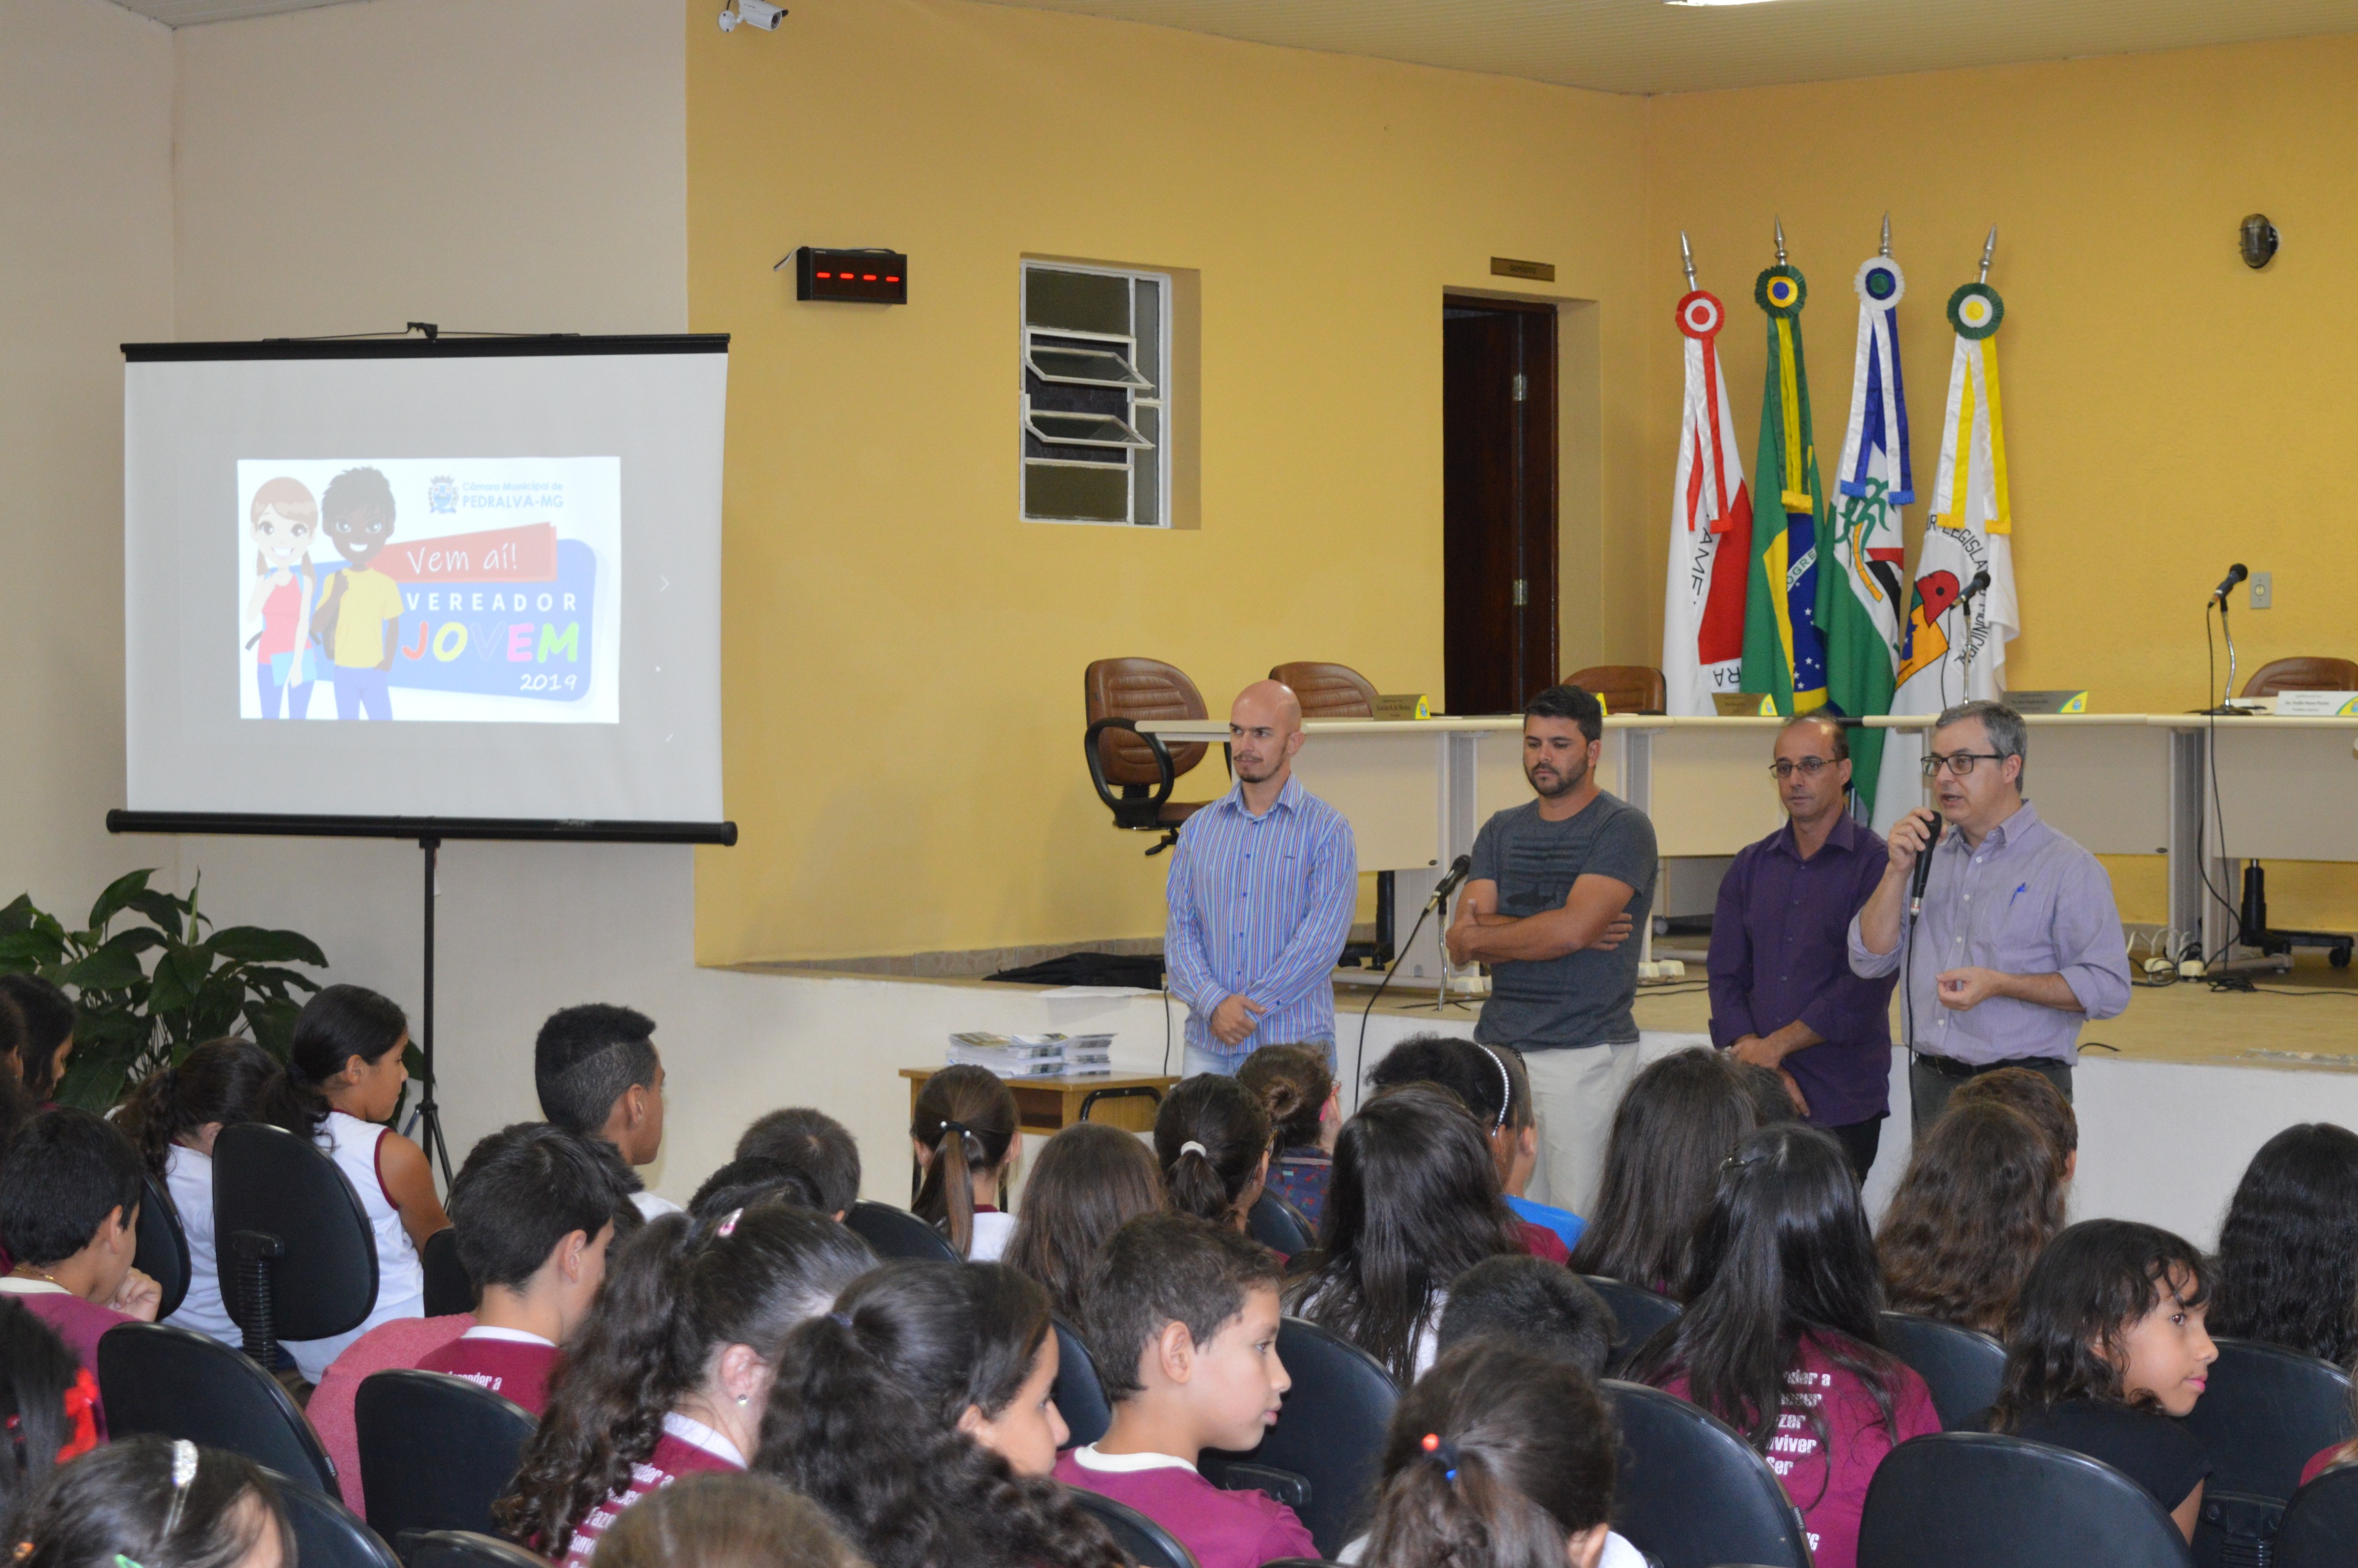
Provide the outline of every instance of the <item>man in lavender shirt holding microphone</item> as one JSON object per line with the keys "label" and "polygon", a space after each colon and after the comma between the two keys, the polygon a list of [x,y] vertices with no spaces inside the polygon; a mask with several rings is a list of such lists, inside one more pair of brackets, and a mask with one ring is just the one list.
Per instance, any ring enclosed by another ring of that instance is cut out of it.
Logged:
{"label": "man in lavender shirt holding microphone", "polygon": [[[2081,1022],[2118,1016],[2129,1003],[2131,984],[2125,941],[2108,876],[2093,854],[2043,822],[2022,791],[2028,734],[2020,715],[2000,702],[1974,701],[1950,708],[1937,719],[1923,762],[1939,813],[1919,807],[1894,824],[1882,881],[1848,930],[1849,968],[1863,978],[1901,973],[1912,1038],[1911,1094],[1914,1125],[1920,1133],[1938,1117],[1958,1083],[2002,1066],[2039,1070],[2069,1098]],[[1917,860],[1930,850],[1920,914],[1911,909]]]}

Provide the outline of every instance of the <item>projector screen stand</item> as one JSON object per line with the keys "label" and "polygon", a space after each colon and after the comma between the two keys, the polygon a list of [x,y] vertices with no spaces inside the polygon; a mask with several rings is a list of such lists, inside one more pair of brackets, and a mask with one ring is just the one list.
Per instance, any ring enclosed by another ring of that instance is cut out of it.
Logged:
{"label": "projector screen stand", "polygon": [[453,1179],[447,1142],[440,1123],[436,1090],[434,1031],[436,902],[439,837],[425,836],[418,839],[424,863],[421,1025],[418,1042],[423,1064],[420,1101],[416,1110],[419,1147],[441,1172],[446,1194]]}

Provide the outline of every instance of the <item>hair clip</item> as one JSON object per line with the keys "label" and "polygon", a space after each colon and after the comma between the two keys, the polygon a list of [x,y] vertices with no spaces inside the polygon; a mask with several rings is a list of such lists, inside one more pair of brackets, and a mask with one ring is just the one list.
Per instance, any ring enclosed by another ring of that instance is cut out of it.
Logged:
{"label": "hair clip", "polygon": [[[114,1558],[114,1568],[142,1568],[142,1565],[122,1553],[116,1553]],[[32,1551],[32,1542],[21,1542],[18,1551],[18,1561]]]}
{"label": "hair clip", "polygon": [[717,1227],[716,1236],[724,1238],[730,1237],[733,1233],[743,1210],[741,1206],[731,1210]]}
{"label": "hair clip", "polygon": [[1204,1156],[1208,1162],[1209,1152],[1206,1146],[1198,1141],[1190,1140],[1183,1143],[1180,1150],[1180,1158],[1184,1158],[1190,1152]]}
{"label": "hair clip", "polygon": [[184,1439],[173,1441],[171,1479],[174,1490],[161,1538],[168,1540],[177,1529],[186,1504],[189,1489],[198,1474],[200,1463],[200,1451],[194,1443]]}
{"label": "hair clip", "polygon": [[1420,1446],[1424,1454],[1444,1467],[1444,1479],[1453,1483],[1457,1479],[1460,1454],[1456,1444],[1441,1438],[1435,1433],[1427,1433],[1420,1441]]}
{"label": "hair clip", "polygon": [[954,1131],[962,1136],[977,1136],[975,1129],[964,1122],[945,1118],[940,1124],[945,1131]]}
{"label": "hair clip", "polygon": [[838,1311],[830,1311],[827,1315],[830,1321],[848,1330],[853,1327],[852,1319],[845,1313]]}
{"label": "hair clip", "polygon": [[[32,1554],[35,1550],[35,1543],[29,1540],[22,1540],[16,1543],[12,1551],[12,1562],[20,1563]],[[138,1568],[135,1563],[132,1568]]]}

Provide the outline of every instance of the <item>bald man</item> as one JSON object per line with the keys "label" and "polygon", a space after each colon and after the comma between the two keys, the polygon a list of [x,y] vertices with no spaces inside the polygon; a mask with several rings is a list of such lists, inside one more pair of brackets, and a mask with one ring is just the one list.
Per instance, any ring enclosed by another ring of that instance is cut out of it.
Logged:
{"label": "bald man", "polygon": [[1231,706],[1229,743],[1236,785],[1186,819],[1170,863],[1165,959],[1170,990],[1186,1002],[1184,1072],[1231,1074],[1250,1052],[1268,1044],[1307,1044],[1334,1061],[1334,1013],[1331,975],[1347,937],[1357,900],[1356,850],[1349,825],[1335,809],[1308,794],[1293,775],[1292,762],[1303,742],[1301,703],[1288,686],[1263,680],[1245,688]]}

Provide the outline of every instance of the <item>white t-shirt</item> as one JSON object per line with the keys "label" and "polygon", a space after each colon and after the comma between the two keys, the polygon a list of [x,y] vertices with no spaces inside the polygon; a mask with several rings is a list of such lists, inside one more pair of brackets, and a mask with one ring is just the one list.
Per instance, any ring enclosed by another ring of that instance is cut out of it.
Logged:
{"label": "white t-shirt", "polygon": [[632,1201],[638,1209],[644,1220],[651,1221],[667,1215],[684,1213],[682,1206],[661,1196],[650,1190],[643,1189],[631,1195]]}
{"label": "white t-shirt", "polygon": [[972,1217],[972,1229],[968,1260],[977,1262],[994,1262],[1000,1260],[1011,1241],[1016,1223],[1014,1217],[1001,1212],[976,1212]]}
{"label": "white t-shirt", "polygon": [[384,1183],[378,1162],[379,1146],[388,1130],[338,1111],[330,1111],[316,1133],[316,1141],[339,1165],[359,1197],[373,1236],[377,1259],[378,1292],[372,1312],[359,1325],[343,1334],[319,1340],[282,1342],[307,1380],[316,1385],[337,1356],[362,1334],[394,1318],[423,1316],[423,1272],[418,1253]]}
{"label": "white t-shirt", "polygon": [[214,1230],[211,1158],[195,1150],[176,1144],[168,1150],[166,1185],[176,1210],[189,1251],[189,1281],[182,1303],[165,1322],[198,1332],[233,1346],[241,1344],[242,1335],[227,1313],[222,1292]]}

